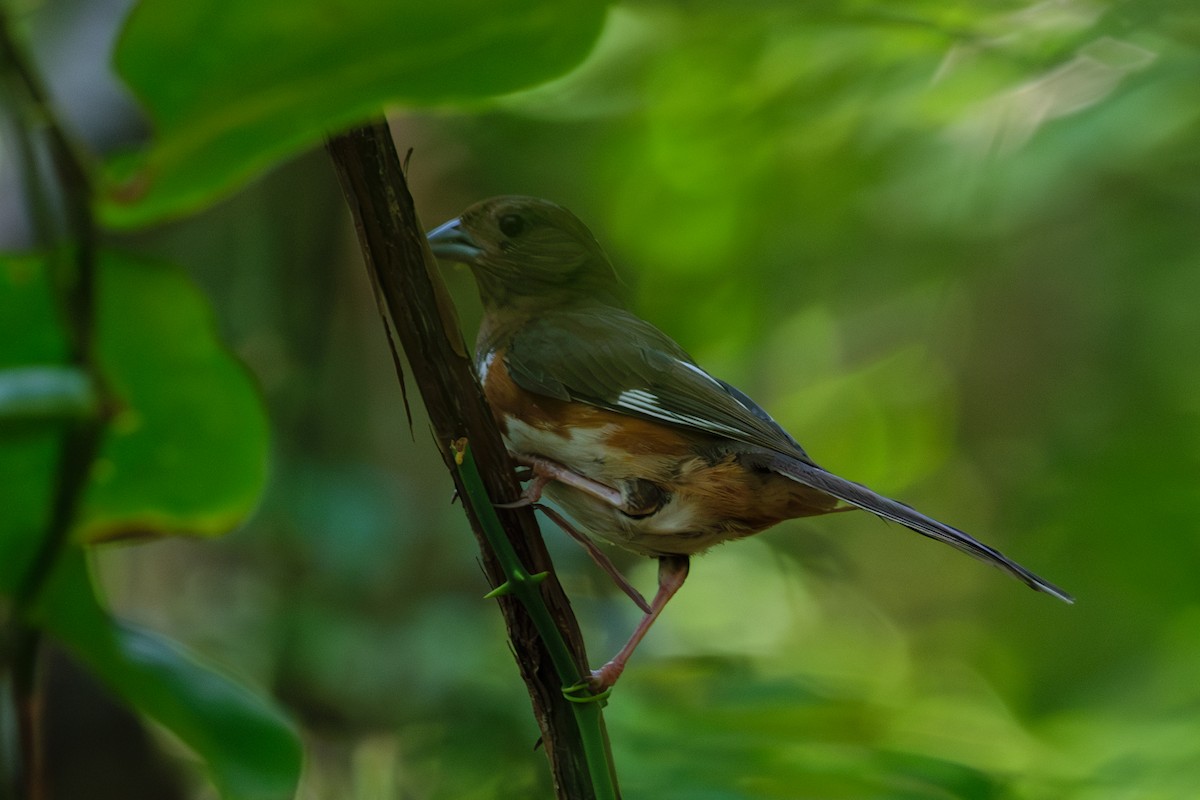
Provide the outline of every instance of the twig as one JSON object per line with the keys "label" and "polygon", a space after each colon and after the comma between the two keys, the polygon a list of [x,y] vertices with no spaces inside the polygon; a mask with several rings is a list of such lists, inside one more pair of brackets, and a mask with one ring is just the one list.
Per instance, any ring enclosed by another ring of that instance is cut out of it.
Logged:
{"label": "twig", "polygon": [[[410,370],[427,408],[439,449],[462,498],[467,496],[450,444],[466,437],[471,445],[488,498],[516,498],[520,493],[513,468],[472,371],[457,323],[447,316],[451,310],[415,210],[387,124],[381,121],[334,138],[327,143],[356,225],[367,269],[379,286],[396,335],[408,359]],[[573,704],[566,699],[553,658],[524,607],[509,595],[499,599],[509,636],[539,724],[559,799],[597,798]],[[551,571],[551,564],[530,509],[503,510],[498,515],[519,561],[530,574]],[[539,587],[546,609],[568,647],[575,674],[587,674],[587,662],[579,629],[563,590],[552,573]],[[482,530],[477,509],[465,502],[489,580],[498,587],[506,577]]]}

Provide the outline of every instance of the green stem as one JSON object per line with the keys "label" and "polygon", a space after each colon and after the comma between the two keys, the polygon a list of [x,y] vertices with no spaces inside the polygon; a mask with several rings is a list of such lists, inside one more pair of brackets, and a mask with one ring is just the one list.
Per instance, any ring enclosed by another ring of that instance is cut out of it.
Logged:
{"label": "green stem", "polygon": [[[524,567],[504,531],[467,443],[463,440],[453,447],[465,491],[464,501],[472,508],[505,574],[506,581],[490,593],[489,597],[507,593],[517,597],[529,614],[550,656],[563,687],[578,686],[590,676],[580,675],[572,654],[542,599],[539,586],[547,573],[531,574]],[[577,702],[572,705],[590,775],[597,800],[616,800],[618,794],[614,777],[615,771],[603,727],[601,701]]]}
{"label": "green stem", "polygon": [[[37,800],[47,793],[41,747],[40,714],[41,704],[38,676],[41,631],[27,622],[26,615],[66,545],[107,424],[108,394],[94,356],[97,232],[92,212],[92,183],[83,159],[58,121],[47,94],[3,7],[0,5],[0,77],[14,102],[16,121],[24,138],[23,156],[31,160],[36,155],[31,140],[34,132],[44,135],[56,183],[62,199],[62,237],[65,247],[46,241],[53,259],[53,274],[69,343],[68,360],[91,383],[97,403],[97,412],[69,422],[61,439],[53,499],[46,531],[18,589],[13,607],[12,698],[20,731],[21,765],[13,781],[19,796]],[[25,164],[25,191],[40,237],[50,236],[45,189],[34,163]]]}

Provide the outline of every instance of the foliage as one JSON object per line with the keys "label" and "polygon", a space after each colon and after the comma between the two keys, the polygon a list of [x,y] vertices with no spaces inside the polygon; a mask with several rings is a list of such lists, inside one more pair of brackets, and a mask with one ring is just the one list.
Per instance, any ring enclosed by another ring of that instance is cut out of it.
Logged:
{"label": "foliage", "polygon": [[[466,100],[517,89],[565,70],[579,61],[599,31],[605,5],[595,0],[558,7],[517,0],[485,3],[473,0],[431,3],[358,2],[348,5],[280,0],[250,4],[229,1],[180,6],[170,0],[142,0],[128,19],[116,51],[116,67],[152,118],[156,134],[152,147],[109,162],[106,218],[118,225],[140,224],[208,202],[278,158],[319,142],[327,131],[373,116],[384,102],[437,103]],[[204,31],[203,41],[196,43],[196,31]],[[264,60],[264,49],[275,55]]]}
{"label": "foliage", "polygon": [[[1198,269],[1200,16],[1189,2],[806,3],[570,4],[381,3],[178,3],[144,0],[131,12],[112,59],[154,130],[104,158],[97,211],[141,257],[104,256],[99,335],[104,372],[121,402],[76,530],[81,541],[134,532],[219,533],[250,512],[264,480],[264,399],[277,437],[275,468],[261,510],[243,533],[199,547],[175,542],[103,553],[99,572],[121,612],[155,620],[211,658],[271,686],[317,741],[308,782],[421,796],[500,797],[545,795],[529,724],[469,557],[466,538],[418,419],[411,444],[361,269],[344,255],[345,218],[320,153],[265,171],[388,101],[405,105],[399,143],[417,145],[410,177],[431,223],[490,193],[526,192],[565,203],[589,222],[635,290],[638,309],[773,412],[822,464],[966,528],[1078,595],[1076,608],[1060,608],[972,562],[854,514],[795,524],[706,555],[630,667],[607,711],[618,769],[630,797],[1094,798],[1187,795],[1197,778],[1194,476],[1200,451]],[[132,705],[160,720],[200,754],[230,796],[280,796],[293,763],[278,712],[162,645],[97,610],[78,562],[68,559],[70,588],[35,616]],[[0,540],[0,586],[12,592],[46,522],[59,431],[95,401],[63,358],[63,322],[37,256],[6,256],[0,274],[0,403],[12,411],[0,431],[4,527]],[[637,613],[564,544],[555,555],[599,658],[627,632]],[[196,290],[161,259],[182,263],[212,298],[221,330],[263,384],[261,401],[219,344]],[[210,679],[243,726],[208,715],[191,691]],[[87,63],[43,63],[48,73],[99,74],[97,54]],[[467,275],[447,273],[469,319],[474,299]],[[95,624],[56,622],[51,609],[77,609]],[[653,585],[652,567],[624,559],[636,582]],[[229,745],[269,730],[261,751]],[[187,213],[187,224],[149,227]]]}
{"label": "foliage", "polygon": [[[161,722],[207,761],[219,789],[229,798],[284,797],[293,793],[300,766],[296,736],[281,712],[153,634],[116,624],[96,602],[79,545],[172,533],[221,534],[251,511],[265,479],[266,423],[257,397],[238,366],[214,339],[208,310],[187,281],[173,270],[110,253],[93,265],[87,243],[69,242],[81,265],[57,276],[53,257],[16,257],[0,262],[3,331],[0,382],[5,440],[1,451],[6,528],[0,532],[0,592],[13,598],[12,645],[4,648],[5,673],[36,657],[25,630],[51,632],[130,704]],[[146,1],[131,15],[117,52],[118,67],[156,120],[154,146],[110,161],[109,220],[129,226],[205,202],[274,157],[319,139],[329,128],[370,115],[384,99],[447,101],[518,87],[576,62],[598,30],[603,7],[547,15],[528,3],[509,3],[504,26],[455,24],[472,5],[411,6],[402,16],[391,3],[360,4],[345,12],[314,4],[205,5],[183,15],[174,4]],[[65,434],[74,419],[105,415],[102,450],[91,464],[69,540],[58,546],[54,517],[75,502],[61,498],[68,460],[84,458]],[[61,319],[55,305],[91,316],[66,300],[72,286],[98,271],[97,376],[73,373],[58,366],[72,357],[67,339],[90,340],[88,321]],[[34,117],[54,112],[43,107],[40,86],[5,27],[5,64],[19,138],[34,137]],[[27,195],[39,222],[48,214],[31,148],[25,148]],[[263,65],[260,48],[283,30],[311,37],[293,39],[291,57]],[[515,48],[523,52],[483,78],[453,71],[457,60],[494,60]],[[21,769],[10,751],[4,754],[6,780]],[[189,47],[198,29],[206,31],[202,47]],[[24,697],[16,677],[16,704],[38,704]],[[80,191],[63,179],[62,192]]]}
{"label": "foliage", "polygon": [[[102,259],[98,350],[105,378],[120,403],[84,494],[71,538],[77,543],[178,532],[210,535],[223,532],[250,511],[265,482],[266,419],[247,374],[216,341],[209,313],[193,286],[175,269],[112,255]],[[96,602],[81,549],[69,543],[39,590],[28,621],[55,636],[133,706],[156,718],[204,757],[228,797],[247,798],[289,797],[299,771],[298,741],[280,712],[158,635],[116,623]],[[0,592],[18,596],[33,569],[48,523],[56,483],[61,419],[33,417],[9,406],[0,453],[0,504],[7,510],[0,538]],[[28,374],[30,367],[59,363],[66,353],[65,335],[59,327],[47,259],[25,257],[0,260],[0,321],[0,379]]]}

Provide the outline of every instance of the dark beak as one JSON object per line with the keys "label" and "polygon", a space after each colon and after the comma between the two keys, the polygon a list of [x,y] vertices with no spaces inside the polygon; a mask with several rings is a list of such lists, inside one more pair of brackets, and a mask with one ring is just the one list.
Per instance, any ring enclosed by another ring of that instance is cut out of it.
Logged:
{"label": "dark beak", "polygon": [[437,258],[470,264],[474,263],[483,252],[483,248],[461,227],[461,222],[459,218],[455,218],[439,226],[426,235],[433,253]]}

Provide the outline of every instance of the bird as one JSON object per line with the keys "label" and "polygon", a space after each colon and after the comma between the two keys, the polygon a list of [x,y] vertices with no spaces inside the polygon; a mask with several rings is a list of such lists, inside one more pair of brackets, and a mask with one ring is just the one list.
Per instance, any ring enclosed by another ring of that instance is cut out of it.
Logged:
{"label": "bird", "polygon": [[[541,198],[508,195],[482,200],[426,235],[434,256],[470,267],[484,308],[473,359],[481,387],[513,460],[528,470],[529,486],[513,505],[536,503],[544,491],[584,532],[545,506],[563,528],[580,540],[646,612],[625,646],[589,678],[596,692],[612,689],[632,653],[687,577],[691,557],[724,542],[756,534],[784,520],[861,509],[961,550],[1014,576],[1033,589],[1072,604],[1072,596],[964,532],[820,467],[791,435],[744,392],[706,371],[671,337],[629,310],[622,281],[590,229],[568,209]],[[589,536],[658,560],[658,588],[649,604],[627,584]]]}

